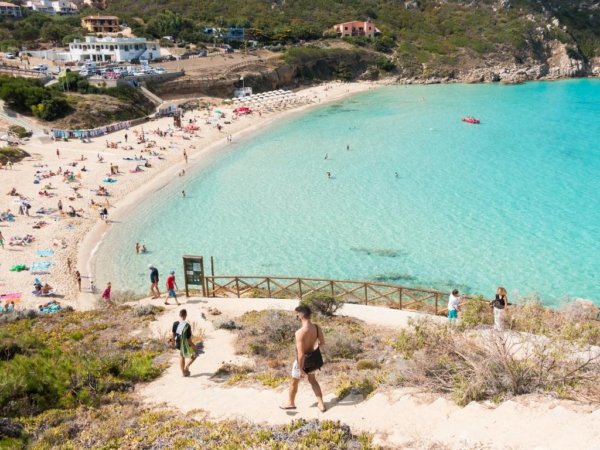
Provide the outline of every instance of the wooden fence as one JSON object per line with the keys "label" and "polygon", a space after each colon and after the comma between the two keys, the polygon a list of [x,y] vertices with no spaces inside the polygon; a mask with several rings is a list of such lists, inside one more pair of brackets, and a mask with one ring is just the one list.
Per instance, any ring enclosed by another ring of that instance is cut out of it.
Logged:
{"label": "wooden fence", "polygon": [[347,303],[382,306],[398,309],[416,310],[434,314],[440,314],[447,311],[447,292],[365,281],[307,278],[260,276],[238,276],[228,275],[224,276],[206,275],[205,280],[206,295],[210,297],[265,298],[289,298],[300,299],[312,294],[323,293]]}

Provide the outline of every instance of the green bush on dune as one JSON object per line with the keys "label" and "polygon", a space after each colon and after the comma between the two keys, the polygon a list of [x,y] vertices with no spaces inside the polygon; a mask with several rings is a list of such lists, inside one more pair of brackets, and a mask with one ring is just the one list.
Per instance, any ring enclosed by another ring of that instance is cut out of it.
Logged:
{"label": "green bush on dune", "polygon": [[28,153],[21,149],[16,147],[0,147],[0,164],[6,164],[10,161],[11,162],[18,162],[25,158],[30,156]]}
{"label": "green bush on dune", "polygon": [[[153,361],[160,352],[156,350],[136,350],[120,347],[109,336],[118,331],[118,326],[109,319],[92,323],[92,319],[101,316],[100,312],[88,313],[64,312],[59,316],[20,320],[0,327],[0,358],[0,408],[5,416],[14,417],[38,414],[50,408],[70,408],[82,404],[91,405],[99,403],[108,392],[129,389],[135,382],[148,381],[158,376],[163,369]],[[108,327],[101,326],[104,321]]]}

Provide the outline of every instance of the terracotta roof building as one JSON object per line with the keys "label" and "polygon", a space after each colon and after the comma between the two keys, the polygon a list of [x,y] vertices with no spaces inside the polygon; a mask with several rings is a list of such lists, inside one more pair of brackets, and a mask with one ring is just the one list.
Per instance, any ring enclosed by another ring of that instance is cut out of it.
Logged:
{"label": "terracotta roof building", "polygon": [[374,37],[375,35],[380,33],[380,30],[376,28],[375,24],[372,21],[369,20],[365,21],[353,21],[341,23],[332,26],[339,37],[356,36]]}
{"label": "terracotta roof building", "polygon": [[118,33],[120,30],[118,17],[114,16],[88,16],[81,19],[81,26],[86,29],[90,32],[95,33]]}

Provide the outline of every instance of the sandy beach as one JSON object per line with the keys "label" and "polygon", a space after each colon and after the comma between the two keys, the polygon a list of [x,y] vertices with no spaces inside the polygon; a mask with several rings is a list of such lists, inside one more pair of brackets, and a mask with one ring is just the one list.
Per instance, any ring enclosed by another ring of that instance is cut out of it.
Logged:
{"label": "sandy beach", "polygon": [[[93,308],[96,302],[89,285],[93,277],[91,258],[104,233],[110,230],[111,222],[126,219],[132,207],[141,197],[162,187],[175,178],[208,160],[208,156],[251,136],[284,117],[330,101],[373,88],[375,83],[331,83],[301,90],[297,94],[311,101],[306,104],[272,112],[234,117],[232,105],[224,105],[212,98],[212,104],[224,113],[218,123],[205,124],[211,112],[200,110],[186,113],[183,122],[186,126],[191,119],[199,129],[191,133],[173,127],[173,118],[167,117],[96,138],[84,143],[75,139],[54,142],[48,137],[34,136],[18,145],[32,156],[0,172],[2,191],[0,197],[0,212],[13,214],[14,221],[0,221],[0,231],[5,239],[4,248],[0,250],[0,293],[16,300],[18,308],[29,308],[48,301],[33,294],[35,279],[51,286],[62,304],[81,309]],[[75,277],[75,270],[81,271],[82,289],[79,293]],[[39,270],[10,271],[12,267],[20,264]],[[106,206],[109,220],[100,220],[100,212]],[[108,196],[97,195],[101,186],[109,192]],[[19,211],[23,202],[30,204],[30,209]],[[118,173],[111,174],[111,167],[117,166]],[[13,187],[18,195],[8,195]],[[121,286],[113,286],[114,290],[126,290]],[[95,285],[97,294],[104,287]],[[24,239],[29,234],[34,240]],[[144,167],[147,160],[151,167]],[[58,208],[61,201],[62,213]],[[186,164],[184,150],[188,159]]]}

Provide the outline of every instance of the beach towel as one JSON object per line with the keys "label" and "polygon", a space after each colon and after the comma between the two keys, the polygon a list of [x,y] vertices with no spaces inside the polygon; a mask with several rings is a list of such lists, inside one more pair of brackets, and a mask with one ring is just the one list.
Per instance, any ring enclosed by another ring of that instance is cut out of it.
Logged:
{"label": "beach towel", "polygon": [[53,263],[50,261],[35,261],[31,264],[30,268],[30,272],[33,274],[46,274]]}
{"label": "beach towel", "polygon": [[0,301],[8,300],[15,301],[15,303],[17,303],[21,300],[22,294],[23,293],[10,293],[6,294],[0,294]]}
{"label": "beach towel", "polygon": [[103,182],[108,183],[115,183],[118,181],[115,179],[110,178],[106,178],[102,180]]}
{"label": "beach towel", "polygon": [[27,266],[23,264],[19,264],[12,266],[10,269],[10,271],[20,272],[21,271],[27,270]]}
{"label": "beach towel", "polygon": [[54,251],[51,249],[40,249],[42,250],[37,250],[37,255],[40,257],[47,257],[52,256],[54,255]]}

